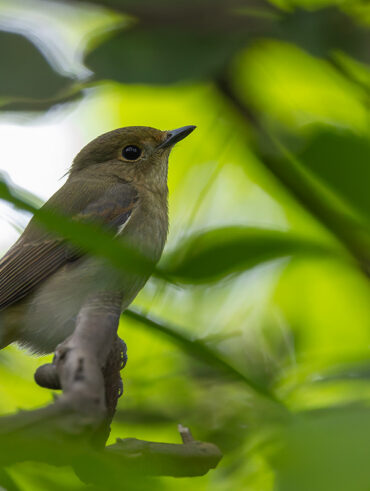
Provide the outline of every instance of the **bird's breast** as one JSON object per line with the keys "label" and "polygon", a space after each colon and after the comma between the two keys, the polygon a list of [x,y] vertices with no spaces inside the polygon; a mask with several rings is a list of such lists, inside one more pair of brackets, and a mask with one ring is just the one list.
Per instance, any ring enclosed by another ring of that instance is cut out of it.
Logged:
{"label": "bird's breast", "polygon": [[140,197],[138,205],[126,225],[118,234],[123,240],[127,239],[133,247],[154,261],[158,261],[162,253],[166,241],[168,230],[168,222],[167,195],[164,196],[160,193],[144,193]]}

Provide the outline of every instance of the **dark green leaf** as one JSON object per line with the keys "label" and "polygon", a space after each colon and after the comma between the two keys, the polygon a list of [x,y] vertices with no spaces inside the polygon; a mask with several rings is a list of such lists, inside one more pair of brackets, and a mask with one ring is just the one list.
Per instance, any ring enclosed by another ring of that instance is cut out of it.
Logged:
{"label": "dark green leaf", "polygon": [[8,491],[21,491],[21,489],[11,476],[8,473],[5,469],[0,469],[0,489]]}
{"label": "dark green leaf", "polygon": [[241,44],[239,38],[232,36],[224,37],[205,33],[177,30],[173,28],[163,29],[153,27],[146,29],[136,28],[116,33],[116,35],[99,46],[86,57],[86,63],[99,79],[111,79],[123,83],[169,84],[181,81],[187,81],[210,78],[218,73]]}
{"label": "dark green leaf", "polygon": [[20,192],[0,178],[0,198],[9,202],[19,208],[35,214],[36,219],[51,232],[68,240],[73,244],[78,246],[84,251],[107,259],[113,266],[119,270],[137,273],[151,273],[154,267],[152,263],[146,258],[125,244],[114,239],[112,235],[98,227],[91,224],[76,222],[70,218],[44,208],[37,209],[30,199],[25,198],[24,193]]}
{"label": "dark green leaf", "polygon": [[338,255],[335,251],[321,244],[297,237],[290,233],[259,228],[243,227],[234,226],[211,230],[192,237],[183,245],[172,253],[168,262],[165,273],[181,282],[200,282],[214,280],[231,273],[240,272],[271,260],[298,254],[309,255],[325,255],[329,254]]}
{"label": "dark green leaf", "polygon": [[324,127],[316,131],[304,151],[299,157],[300,161],[326,185],[351,207],[361,214],[363,219],[370,221],[370,194],[369,190],[370,176],[370,140],[364,136],[357,135],[347,130],[330,127]]}
{"label": "dark green leaf", "polygon": [[63,91],[54,97],[43,99],[31,99],[23,98],[13,99],[7,102],[4,102],[1,106],[1,110],[8,112],[43,112],[48,110],[53,107],[58,105],[72,103],[78,101],[83,95],[82,89],[77,86],[68,88],[66,91]]}
{"label": "dark green leaf", "polygon": [[20,99],[25,100],[26,104],[31,104],[33,100],[40,100],[53,98],[66,89],[71,83],[71,79],[58,73],[53,69],[44,56],[34,44],[24,36],[19,34],[4,31],[0,31],[0,59],[1,63],[0,94],[1,105],[17,101],[21,107]]}
{"label": "dark green leaf", "polygon": [[154,267],[149,261],[127,246],[114,240],[110,234],[90,224],[77,223],[69,218],[43,208],[37,209],[31,199],[21,191],[11,187],[5,181],[0,179],[0,198],[12,203],[19,208],[36,214],[37,219],[50,231],[67,239],[85,251],[108,259],[116,268],[128,271],[147,273],[151,272],[156,276],[183,282],[201,282],[213,280],[234,272],[240,272],[267,261],[296,254],[337,254],[336,252],[320,244],[304,240],[287,233],[276,231],[243,227],[228,227],[209,231],[190,238],[186,243],[171,254],[167,262],[167,266],[161,270]]}
{"label": "dark green leaf", "polygon": [[220,74],[235,52],[257,31],[260,35],[269,31],[271,25],[276,23],[276,8],[263,1],[242,2],[236,1],[227,2],[206,0],[200,1],[167,2],[150,2],[146,1],[136,2],[126,0],[121,2],[111,1],[112,7],[116,7],[137,19],[137,23],[129,28],[114,31],[110,38],[96,39],[92,41],[93,49],[86,57],[86,63],[99,79],[110,79],[124,83],[169,84],[177,82],[209,79]]}
{"label": "dark green leaf", "polygon": [[370,29],[355,22],[353,18],[341,11],[334,5],[314,11],[309,11],[301,9],[297,9],[286,16],[280,26],[280,31],[279,38],[292,42],[316,56],[323,57],[328,57],[333,50],[341,50],[360,61],[368,63],[370,59],[368,47],[370,40]]}

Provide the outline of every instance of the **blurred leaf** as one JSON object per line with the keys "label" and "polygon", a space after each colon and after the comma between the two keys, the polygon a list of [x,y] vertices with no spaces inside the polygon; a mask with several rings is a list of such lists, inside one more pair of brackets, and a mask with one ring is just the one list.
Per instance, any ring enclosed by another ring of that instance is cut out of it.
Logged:
{"label": "blurred leaf", "polygon": [[370,140],[366,137],[357,135],[348,130],[331,127],[323,127],[317,129],[299,157],[300,161],[321,180],[327,186],[361,214],[363,219],[370,221],[370,195],[369,191],[370,175]]}
{"label": "blurred leaf", "polygon": [[63,91],[54,97],[42,99],[16,98],[2,104],[1,105],[1,110],[8,112],[44,112],[55,106],[62,104],[66,104],[76,102],[82,98],[83,94],[80,86],[74,86],[65,91]]}
{"label": "blurred leaf", "polygon": [[159,277],[185,282],[191,282],[210,281],[233,272],[240,272],[267,261],[296,254],[305,254],[318,255],[337,254],[336,251],[320,244],[301,239],[284,232],[243,227],[230,227],[208,231],[190,238],[187,243],[172,253],[166,268],[154,268],[153,264],[124,243],[116,241],[109,233],[93,225],[82,223],[77,223],[70,218],[44,208],[36,209],[34,205],[25,192],[9,186],[7,182],[0,179],[0,198],[12,203],[19,208],[23,209],[35,214],[37,219],[49,230],[67,239],[87,252],[106,258],[119,270],[136,272],[151,273]]}
{"label": "blurred leaf", "polygon": [[258,19],[262,19],[276,20],[280,11],[271,3],[265,0],[229,0],[226,2],[223,0],[178,0],[175,3],[170,0],[158,0],[154,2],[151,0],[79,0],[77,1],[98,4],[130,15],[139,19],[141,23],[148,25],[159,25],[163,26],[180,25],[190,28],[194,26],[202,26],[205,30],[217,27],[225,29],[239,25],[245,25],[245,17],[250,16],[255,18],[254,29],[258,23]]}
{"label": "blurred leaf", "polygon": [[268,389],[254,381],[234,367],[215,350],[210,348],[202,341],[192,339],[183,331],[168,324],[156,321],[137,312],[131,309],[124,311],[124,316],[139,323],[145,327],[156,330],[168,336],[174,341],[183,349],[197,359],[202,361],[208,364],[234,379],[243,382],[258,394],[263,396],[283,409],[285,408],[282,404]]}
{"label": "blurred leaf", "polygon": [[312,11],[297,9],[291,14],[286,16],[281,24],[281,29],[280,38],[295,44],[306,50],[315,56],[324,57],[328,57],[331,51],[337,50],[341,50],[360,61],[370,63],[370,55],[367,47],[370,41],[370,29],[364,25],[360,25],[352,18],[334,6],[330,6],[318,10]]}
{"label": "blurred leaf", "polygon": [[276,491],[330,491],[364,491],[369,489],[370,477],[370,468],[368,464],[368,458],[370,450],[370,410],[366,407],[346,407],[321,411],[314,411],[298,417],[292,422],[280,436],[278,449],[270,460],[277,473]]}
{"label": "blurred leaf", "polygon": [[[129,490],[149,489],[149,479],[144,479],[145,468],[141,474],[129,458],[123,458],[109,451],[99,452],[86,445],[81,437],[80,440],[63,429],[48,426],[53,418],[46,417],[44,425],[32,424],[26,424],[25,428],[0,435],[1,448],[0,453],[0,461],[2,465],[9,466],[19,462],[32,461],[33,465],[44,471],[40,476],[36,471],[32,476],[28,471],[29,477],[33,479],[36,485],[35,489],[61,489],[79,489],[78,481],[71,476],[66,476],[61,483],[57,481],[53,487],[53,475],[62,475],[57,471],[45,474],[45,463],[51,466],[71,466],[78,477],[82,482],[97,485],[99,489],[121,489],[122,482],[129,483]],[[153,481],[150,489],[157,488]]]}
{"label": "blurred leaf", "polygon": [[209,79],[219,74],[236,51],[255,33],[263,34],[269,32],[270,24],[274,25],[276,21],[276,8],[263,1],[250,1],[246,2],[234,1],[228,2],[204,0],[198,1],[176,3],[164,2],[134,2],[130,1],[112,2],[112,7],[119,5],[121,10],[138,19],[138,23],[128,28],[117,30],[108,37],[105,32],[102,39],[92,39],[93,49],[86,55],[86,64],[95,74],[98,79],[109,79],[124,83],[169,84],[181,81],[202,80]]}
{"label": "blurred leaf", "polygon": [[338,252],[322,244],[297,237],[290,233],[259,228],[233,226],[211,230],[195,235],[173,252],[165,269],[165,273],[182,282],[203,282],[217,279],[228,274],[246,270],[268,261],[293,255],[331,255],[338,256]]}
{"label": "blurred leaf", "polygon": [[168,84],[176,82],[211,78],[220,76],[225,70],[227,63],[238,50],[252,40],[264,38],[279,39],[293,43],[314,55],[325,58],[330,56],[331,52],[340,50],[362,62],[370,62],[367,46],[370,40],[370,29],[358,24],[349,16],[335,7],[329,7],[314,11],[296,9],[292,12],[280,11],[272,5],[262,0],[238,0],[227,2],[205,0],[170,3],[166,1],[158,2],[123,0],[96,0],[95,3],[111,7],[138,19],[138,24],[130,28],[116,31],[107,37],[107,33],[100,39],[92,39],[93,50],[86,55],[86,64],[95,72],[97,79],[109,79],[124,83]]}
{"label": "blurred leaf", "polygon": [[370,361],[363,361],[365,362],[352,363],[348,363],[337,366],[331,366],[327,371],[321,372],[319,376],[315,377],[313,383],[329,383],[335,381],[340,381],[361,380],[365,382],[370,382]]}
{"label": "blurred leaf", "polygon": [[0,31],[0,54],[1,66],[0,89],[0,107],[18,100],[18,107],[22,108],[22,99],[25,99],[25,109],[29,109],[29,105],[34,100],[53,99],[60,93],[66,90],[73,80],[58,73],[53,69],[44,56],[34,44],[24,36],[16,33]]}
{"label": "blurred leaf", "polygon": [[227,62],[231,56],[242,44],[236,35],[225,38],[221,36],[190,32],[185,30],[180,31],[172,28],[167,29],[153,28],[148,29],[137,28],[120,32],[87,55],[86,64],[95,74],[98,79],[109,79],[124,83],[169,84],[184,80],[205,79],[210,78],[218,72]]}
{"label": "blurred leaf", "polygon": [[21,491],[21,489],[14,480],[8,473],[5,469],[0,469],[0,488],[1,490],[10,491]]}
{"label": "blurred leaf", "polygon": [[68,240],[79,247],[85,252],[91,253],[109,260],[109,262],[119,270],[128,272],[139,273],[152,273],[154,266],[148,259],[121,241],[114,240],[114,237],[100,227],[90,224],[77,222],[66,216],[59,214],[56,211],[43,208],[37,209],[34,205],[31,200],[26,197],[25,193],[9,185],[0,174],[0,198],[13,204],[18,208],[28,211],[35,214],[35,218],[51,232]]}
{"label": "blurred leaf", "polygon": [[364,91],[346,77],[331,63],[323,58],[323,53],[318,57],[313,56],[296,44],[268,39],[256,41],[249,49],[243,51],[236,60],[232,84],[240,98],[251,108],[273,119],[295,133],[301,133],[308,123],[321,121],[325,124],[330,123],[353,128],[365,132],[368,124],[368,114],[364,102],[366,98]]}

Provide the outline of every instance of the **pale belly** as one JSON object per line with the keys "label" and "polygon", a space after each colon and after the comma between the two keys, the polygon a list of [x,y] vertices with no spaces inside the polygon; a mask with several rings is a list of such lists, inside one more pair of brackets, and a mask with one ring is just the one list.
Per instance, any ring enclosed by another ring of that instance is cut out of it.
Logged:
{"label": "pale belly", "polygon": [[21,345],[36,353],[48,353],[54,351],[57,345],[73,333],[78,312],[89,297],[98,291],[120,291],[122,295],[122,311],[126,309],[136,296],[147,280],[147,277],[129,275],[119,276],[107,265],[95,259],[83,259],[78,262],[68,264],[48,279],[30,296],[25,300],[8,308],[0,318],[3,322],[5,329],[11,332],[11,336]]}

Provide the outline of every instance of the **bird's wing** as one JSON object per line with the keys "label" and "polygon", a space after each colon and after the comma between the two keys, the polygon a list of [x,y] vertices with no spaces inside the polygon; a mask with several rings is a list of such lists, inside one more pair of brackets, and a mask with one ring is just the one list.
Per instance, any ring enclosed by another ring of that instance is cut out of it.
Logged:
{"label": "bird's wing", "polygon": [[[32,219],[30,223],[19,239],[0,261],[0,311],[21,299],[40,283],[69,261],[77,259],[83,254],[76,250],[62,239],[54,237],[40,228]],[[99,223],[115,232],[121,230],[130,217],[138,200],[137,194],[134,188],[126,184],[121,184],[110,188],[103,192],[96,192],[99,196],[87,204],[80,196],[77,204],[73,203],[69,206],[73,219],[82,222]],[[50,202],[54,201],[54,205],[67,197],[61,192],[59,196],[51,198]],[[61,211],[62,206],[55,206]]]}

